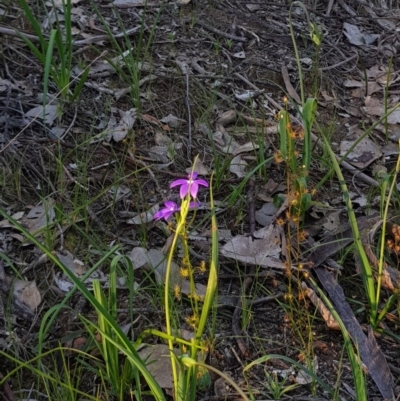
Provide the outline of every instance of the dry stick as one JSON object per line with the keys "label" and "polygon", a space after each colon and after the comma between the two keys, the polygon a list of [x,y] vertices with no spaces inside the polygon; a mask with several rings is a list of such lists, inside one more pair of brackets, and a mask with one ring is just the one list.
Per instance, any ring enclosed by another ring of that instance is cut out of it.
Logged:
{"label": "dry stick", "polygon": [[329,16],[333,6],[334,0],[329,0],[329,1],[326,13],[326,14],[324,15]]}
{"label": "dry stick", "polygon": [[[344,168],[351,173],[357,175],[360,180],[367,184],[375,187],[379,187],[379,183],[377,181],[360,171],[350,164],[343,160],[340,164]],[[258,87],[249,81],[239,73],[234,73],[234,75],[241,79],[255,90],[260,90]],[[265,98],[276,108],[279,110],[283,110],[283,107],[273,99],[264,93]],[[323,145],[320,140],[315,134],[311,133],[311,137],[313,142],[315,142],[318,147],[323,148]],[[301,126],[301,122],[294,116],[290,115],[291,120],[292,120]],[[336,159],[340,162],[341,157],[335,154]]]}
{"label": "dry stick", "polygon": [[[41,43],[38,37],[34,35],[25,33],[24,32],[20,32],[14,29],[3,27],[5,26],[0,26],[0,34],[3,34],[20,38],[21,34],[33,42]],[[80,40],[73,42],[73,46],[81,46],[99,42],[102,41],[110,40],[110,35],[99,35],[91,38]],[[113,38],[117,39],[132,35],[137,32],[141,28],[139,26],[117,34],[113,35]]]}
{"label": "dry stick", "polygon": [[[232,316],[232,330],[236,338],[237,343],[240,350],[243,356],[247,357],[249,354],[249,349],[247,345],[243,339],[240,328],[241,313],[243,309],[243,298],[246,294],[249,288],[253,281],[253,276],[255,272],[255,266],[251,266],[249,272],[250,274],[246,276],[242,286],[242,295],[239,299]],[[254,194],[254,190],[255,182],[254,177],[251,177],[249,181],[249,186],[247,196],[249,208],[249,234],[252,236],[255,230],[255,215]]]}
{"label": "dry stick", "polygon": [[188,118],[188,137],[187,150],[187,154],[188,160],[191,160],[192,140],[192,135],[191,114],[190,102],[189,93],[189,74],[186,74],[186,92],[185,103],[187,108]]}
{"label": "dry stick", "polygon": [[281,72],[285,85],[287,91],[289,95],[297,104],[301,104],[301,100],[298,94],[294,88],[290,80],[289,73],[287,67],[283,64],[281,67]]}
{"label": "dry stick", "polygon": [[[324,67],[322,67],[318,69],[320,72],[325,71],[327,71],[335,68],[347,63],[356,58],[358,59],[359,56],[358,53],[342,61],[337,63],[330,66]],[[354,63],[357,64],[357,63],[358,62]]]}
{"label": "dry stick", "polygon": [[66,130],[60,137],[63,141],[65,138],[71,130],[75,123],[77,116],[78,109],[76,106],[75,109],[74,116],[69,126]]}
{"label": "dry stick", "polygon": [[194,22],[198,25],[220,36],[240,42],[245,42],[248,40],[245,38],[241,37],[227,33],[216,28],[215,28],[208,24],[198,19]]}
{"label": "dry stick", "polygon": [[190,72],[189,65],[184,61],[177,59],[175,61],[184,76],[185,76],[186,86],[185,104],[187,109],[188,117],[188,139],[187,154],[189,161],[191,158],[192,137],[191,116],[190,102],[189,95],[189,76]]}
{"label": "dry stick", "polygon": [[353,17],[357,17],[358,16],[356,12],[342,0],[338,0],[338,2],[343,9],[351,16]]}

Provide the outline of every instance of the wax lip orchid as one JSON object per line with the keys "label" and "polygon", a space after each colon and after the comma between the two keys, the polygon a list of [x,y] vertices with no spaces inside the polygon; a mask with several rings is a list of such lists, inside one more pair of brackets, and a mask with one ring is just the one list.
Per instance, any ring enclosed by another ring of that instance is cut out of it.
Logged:
{"label": "wax lip orchid", "polygon": [[202,179],[197,179],[198,173],[194,171],[188,175],[188,179],[180,179],[176,180],[171,183],[170,188],[177,187],[175,186],[180,186],[180,198],[184,199],[189,192],[194,200],[197,196],[198,191],[200,186],[208,187],[208,182]]}
{"label": "wax lip orchid", "polygon": [[162,219],[169,220],[167,219],[172,215],[177,212],[181,212],[181,218],[185,218],[189,209],[200,207],[200,203],[196,201],[189,202],[189,199],[185,199],[188,193],[192,199],[196,199],[198,191],[200,186],[208,187],[208,182],[202,179],[197,179],[198,174],[197,172],[193,172],[189,174],[187,179],[180,179],[176,180],[171,183],[170,188],[180,186],[180,197],[182,200],[182,205],[180,206],[174,202],[169,200],[164,203],[165,207],[160,210],[152,216],[157,220]]}
{"label": "wax lip orchid", "polygon": [[[211,182],[198,178],[198,172],[192,170],[188,176],[173,181],[169,187],[179,189],[181,199],[176,203],[171,200],[164,200],[164,204],[153,216],[153,220],[168,219],[166,230],[169,234],[168,241],[168,254],[165,262],[164,275],[164,300],[163,307],[165,311],[165,328],[170,356],[171,373],[174,386],[174,401],[192,401],[196,399],[196,388],[205,388],[206,384],[211,381],[210,374],[203,364],[207,353],[203,338],[212,306],[217,286],[218,245],[216,217],[214,213],[211,214],[212,236],[212,245],[210,262],[201,261],[199,269],[192,264],[190,252],[189,239],[193,224],[196,219],[196,212],[191,212],[191,209],[200,207],[200,203],[197,198],[200,187],[210,187],[210,208],[214,211],[214,203]],[[173,319],[181,309],[177,304],[182,302],[182,292],[187,295],[192,311],[185,319],[194,331],[194,338],[186,347],[191,359],[182,364],[175,352],[176,348]],[[194,272],[200,271],[204,273],[207,269],[208,275],[208,280],[205,293],[200,294],[196,285]],[[180,258],[179,281],[177,279],[175,258]],[[189,291],[184,292],[183,284]],[[198,157],[196,157],[194,164],[195,166]]]}
{"label": "wax lip orchid", "polygon": [[[165,207],[160,210],[156,213],[153,215],[154,219],[158,220],[163,218],[167,221],[169,217],[176,212],[180,211],[180,208],[175,202],[171,201],[167,201],[164,203]],[[201,205],[200,204],[199,202],[190,202],[189,207],[190,209],[195,208],[196,208]]]}
{"label": "wax lip orchid", "polygon": [[158,220],[163,218],[166,220],[174,213],[180,210],[180,208],[175,202],[171,201],[167,201],[164,203],[165,207],[154,214],[154,219]]}

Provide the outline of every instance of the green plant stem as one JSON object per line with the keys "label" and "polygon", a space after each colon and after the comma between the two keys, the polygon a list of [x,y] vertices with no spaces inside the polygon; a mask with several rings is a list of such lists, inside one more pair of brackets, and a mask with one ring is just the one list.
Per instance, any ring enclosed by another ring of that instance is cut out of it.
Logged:
{"label": "green plant stem", "polygon": [[[339,160],[338,163],[340,165],[359,143],[367,136],[383,121],[393,112],[399,107],[400,107],[400,103],[397,103],[396,105],[381,117],[356,140]],[[331,167],[329,171],[318,183],[315,188],[316,190],[320,189],[325,182],[330,178],[335,171],[334,167]],[[319,132],[323,132],[322,131],[316,122]]]}
{"label": "green plant stem", "polygon": [[[385,88],[384,95],[384,110],[385,116],[387,113],[388,103],[389,91],[390,79],[390,75],[393,63],[393,57],[390,57],[389,63]],[[385,131],[385,136],[386,144],[388,141],[388,121],[387,116],[384,121]],[[366,82],[366,87],[367,85],[367,80]]]}
{"label": "green plant stem", "polygon": [[327,151],[330,156],[333,166],[341,186],[347,210],[355,244],[360,261],[362,279],[368,300],[370,310],[369,313],[369,320],[373,328],[375,328],[377,324],[377,311],[378,305],[376,301],[376,294],[372,268],[366,255],[359,232],[356,218],[348,191],[346,183],[335,155],[326,137],[322,133],[322,137]]}
{"label": "green plant stem", "polygon": [[178,215],[178,222],[168,256],[165,277],[165,285],[164,300],[166,319],[166,330],[168,337],[168,345],[171,355],[171,364],[175,398],[176,401],[182,400],[181,399],[180,383],[178,375],[177,362],[175,358],[171,325],[170,304],[170,286],[172,265],[174,252],[176,248],[178,239],[181,233],[185,231],[186,220],[190,202],[189,198],[190,194],[188,194],[186,198],[182,201],[181,211]]}
{"label": "green plant stem", "polygon": [[[379,259],[378,272],[376,294],[376,299],[375,301],[377,305],[379,304],[381,287],[382,281],[382,275],[384,267],[385,242],[386,231],[386,227],[391,197],[393,193],[395,186],[397,183],[397,177],[400,170],[400,154],[399,154],[396,165],[388,195],[386,201],[384,212],[382,219],[383,220],[382,225],[382,229],[380,245],[380,255]],[[400,148],[400,140],[399,142],[399,150]],[[377,324],[380,323],[378,319]]]}
{"label": "green plant stem", "polygon": [[304,4],[299,1],[295,1],[291,3],[291,4],[289,12],[289,23],[290,33],[295,53],[296,62],[297,64],[299,77],[301,96],[301,104],[304,105],[305,101],[304,87],[303,82],[302,70],[299,52],[298,51],[296,40],[293,28],[292,17],[292,10],[293,6],[300,6],[304,11],[307,19],[308,25],[309,26],[310,26],[310,22],[308,12],[304,5]]}

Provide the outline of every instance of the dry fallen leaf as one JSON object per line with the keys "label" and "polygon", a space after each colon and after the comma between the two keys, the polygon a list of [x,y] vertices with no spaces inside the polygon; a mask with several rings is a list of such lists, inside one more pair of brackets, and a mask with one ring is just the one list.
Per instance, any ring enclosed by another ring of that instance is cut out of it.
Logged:
{"label": "dry fallen leaf", "polygon": [[[365,107],[363,107],[365,113],[375,116],[382,117],[385,113],[385,109],[383,102],[383,100],[371,97],[370,95],[365,98]],[[391,111],[387,119],[387,123],[392,124],[396,124],[400,123],[400,107],[394,110],[388,109],[386,112]]]}
{"label": "dry fallen leaf", "polygon": [[[154,273],[157,283],[162,285],[165,281],[165,276],[167,264],[166,256],[159,250],[154,248],[149,250],[141,247],[136,247],[127,255],[132,262],[134,269],[142,268],[151,273]],[[180,267],[174,262],[172,262],[170,274],[170,283],[171,287],[179,285],[182,294],[189,295],[191,291],[189,281],[182,279],[180,272]],[[196,294],[200,296],[204,296],[206,291],[206,286],[200,283],[195,283],[196,290]]]}
{"label": "dry fallen leaf", "polygon": [[229,171],[236,175],[238,178],[242,178],[246,176],[246,170],[245,172],[246,166],[249,164],[244,160],[243,160],[239,154],[232,159],[229,167]]}
{"label": "dry fallen leaf", "polygon": [[[9,228],[13,227],[9,220],[5,219],[5,220],[0,221],[0,228]],[[23,212],[19,212],[15,213],[11,216],[14,220],[18,221],[21,220],[25,213]]]}
{"label": "dry fallen leaf", "polygon": [[13,295],[20,300],[24,304],[34,313],[36,309],[41,302],[41,296],[39,291],[34,281],[28,281],[17,279],[12,280],[13,290]]}
{"label": "dry fallen leaf", "polygon": [[255,213],[255,219],[257,223],[264,227],[270,225],[275,217],[277,212],[279,208],[276,206],[271,202],[263,205],[261,209],[257,210]]}
{"label": "dry fallen leaf", "polygon": [[29,232],[29,233],[33,234],[42,229],[46,227],[54,221],[55,215],[54,206],[54,202],[50,197],[40,205],[36,206],[30,210],[28,214],[21,219],[21,223]]}
{"label": "dry fallen leaf", "polygon": [[[127,255],[132,262],[134,269],[143,268],[149,272],[154,273],[156,280],[158,284],[162,284],[165,282],[166,260],[166,256],[159,250],[153,248],[149,250],[141,247],[136,247]],[[171,268],[171,275],[170,277],[172,287],[173,285],[181,283],[180,269],[178,265],[173,262]]]}
{"label": "dry fallen leaf", "polygon": [[344,35],[346,36],[350,43],[358,46],[363,45],[369,45],[376,41],[380,36],[381,35],[377,34],[362,33],[358,26],[345,22],[344,21],[343,26],[344,30],[343,31]]}
{"label": "dry fallen leaf", "polygon": [[226,126],[235,122],[236,120],[236,111],[234,110],[228,110],[224,112],[218,117],[218,118],[216,122],[217,124],[221,124],[222,126]]}
{"label": "dry fallen leaf", "polygon": [[138,225],[145,224],[150,222],[153,221],[153,217],[155,213],[159,211],[159,206],[160,205],[156,204],[147,211],[144,212],[136,215],[136,216],[126,221],[127,224],[131,224]]}
{"label": "dry fallen leaf", "polygon": [[107,127],[108,134],[106,140],[109,141],[112,139],[116,142],[123,140],[132,129],[137,117],[135,108],[131,108],[133,109],[128,110],[124,112],[124,111],[119,110],[120,116],[120,120],[118,124],[114,125],[114,120],[110,119],[109,123]]}
{"label": "dry fallen leaf", "polygon": [[[138,351],[138,353],[141,358],[145,363],[147,368],[162,389],[167,390],[172,390],[173,386],[172,379],[172,371],[171,367],[170,352],[168,346],[164,344],[160,344],[150,345],[148,345]],[[175,354],[179,355],[179,350],[175,350]]]}
{"label": "dry fallen leaf", "polygon": [[55,105],[48,105],[45,107],[45,111],[43,114],[43,106],[37,106],[29,110],[26,114],[27,117],[32,118],[36,118],[43,119],[44,122],[50,126],[54,123],[55,119],[60,116],[59,114],[60,110],[59,106]]}
{"label": "dry fallen leaf", "polygon": [[195,160],[195,162],[194,166],[185,170],[188,174],[192,172],[193,171],[195,171],[200,175],[206,176],[210,174],[210,171],[204,164],[199,157]]}
{"label": "dry fallen leaf", "polygon": [[[381,150],[375,142],[368,138],[364,138],[357,144],[351,152],[347,155],[346,160],[353,165],[360,169],[364,169],[374,161],[381,157],[382,153]],[[342,157],[354,143],[356,141],[342,141],[340,145],[340,153]]]}
{"label": "dry fallen leaf", "polygon": [[221,249],[221,254],[226,257],[245,263],[262,267],[271,267],[285,269],[284,263],[280,260],[281,248],[281,239],[282,229],[280,226],[271,224],[269,227],[254,232],[253,237],[240,235],[235,236],[232,240],[226,243]]}
{"label": "dry fallen leaf", "polygon": [[177,117],[172,114],[167,115],[169,116],[163,117],[160,121],[165,124],[166,124],[170,127],[175,129],[179,128],[182,124],[182,123],[186,122],[185,120]]}

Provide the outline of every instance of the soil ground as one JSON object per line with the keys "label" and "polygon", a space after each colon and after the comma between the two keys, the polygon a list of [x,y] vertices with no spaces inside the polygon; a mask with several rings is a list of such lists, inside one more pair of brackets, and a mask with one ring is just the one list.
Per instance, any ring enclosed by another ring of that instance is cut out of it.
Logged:
{"label": "soil ground", "polygon": [[[43,68],[15,35],[0,34],[0,78],[14,83],[13,87],[0,92],[0,207],[10,214],[30,210],[49,197],[75,220],[63,234],[41,239],[55,251],[66,250],[89,265],[97,259],[93,244],[104,250],[111,244],[121,244],[120,252],[128,254],[135,246],[161,249],[167,240],[165,227],[154,221],[137,225],[129,223],[130,219],[169,199],[177,200],[169,187],[170,181],[183,176],[197,154],[205,170],[220,170],[220,184],[213,195],[216,201],[224,201],[243,180],[228,169],[232,156],[222,152],[213,139],[213,134],[221,128],[221,115],[232,110],[236,116],[227,130],[240,145],[259,138],[259,130],[247,119],[260,119],[274,127],[283,97],[287,95],[289,81],[300,95],[298,70],[289,27],[289,1],[193,1],[188,4],[165,3],[161,10],[158,2],[143,7],[119,6],[115,10],[108,1],[95,0],[95,6],[113,34],[138,27],[128,43],[123,39],[115,39],[125,51],[130,43],[143,62],[135,78],[123,65],[118,71],[102,70],[98,63],[119,55],[116,47],[108,40],[75,47],[74,66],[92,63],[97,70],[90,74],[80,96],[73,104],[59,103],[62,111],[53,124],[37,119],[30,123],[25,113],[41,102],[36,99],[43,91]],[[265,354],[284,355],[302,363],[314,361],[318,376],[347,400],[352,398],[353,381],[340,334],[329,329],[308,300],[290,301],[280,298],[242,308],[239,318],[240,337],[247,351],[243,353],[232,327],[238,301],[243,295],[243,282],[250,277],[246,300],[288,292],[288,280],[281,273],[252,268],[220,256],[219,303],[215,316],[215,340],[207,363],[229,374],[242,386],[252,388],[256,399],[272,399],[265,372],[274,377],[292,366],[276,358],[252,371],[245,384],[242,373],[243,366]],[[293,7],[292,24],[303,69],[306,96],[319,99],[318,122],[331,136],[331,142],[336,151],[351,127],[371,123],[371,117],[363,111],[363,96],[357,97],[343,84],[347,80],[362,80],[365,72],[373,66],[388,66],[392,55],[392,70],[397,72],[400,41],[380,23],[399,12],[396,8],[386,9],[369,4],[379,15],[374,19],[363,2],[311,1],[303,5],[324,37],[319,49],[311,39],[306,13],[302,7]],[[55,268],[51,263],[37,264],[41,254],[37,248],[25,242],[8,226],[0,229],[0,252],[22,270],[24,280],[35,280],[43,299],[35,314],[24,319],[14,310],[12,327],[1,322],[0,336],[3,346],[19,350],[20,358],[30,358],[37,343],[38,328],[46,311],[61,301],[64,295],[54,283]],[[286,168],[273,162],[266,165],[265,173],[253,175],[251,202],[247,196],[249,183],[232,206],[224,204],[218,216],[218,228],[230,230],[232,236],[252,234],[250,203],[258,211],[268,195],[267,181],[287,185]],[[164,318],[153,276],[136,269],[135,278],[141,289],[134,298],[135,322],[133,329],[135,337],[148,328],[164,329]],[[93,319],[93,311],[77,294],[67,303],[71,308],[60,313],[47,340],[49,346],[83,329],[76,312]],[[105,28],[91,5],[83,1],[75,5],[80,8],[73,25],[88,36],[77,35],[77,40],[103,35]],[[338,255],[347,265],[339,279],[349,299],[364,303],[361,278],[357,275],[352,256]],[[16,4],[10,1],[0,25],[33,34],[30,24]],[[113,117],[117,122],[132,108],[136,108],[135,123],[120,139],[101,136]],[[377,43],[355,46],[343,33],[343,22],[358,24],[366,32],[380,35]],[[245,157],[249,171],[263,158],[271,157],[279,146],[278,133],[264,133],[263,156],[252,150]],[[339,184],[331,179],[317,192],[315,200],[330,205],[338,201],[338,210],[344,210]],[[331,399],[319,386],[304,384],[281,397],[301,400]],[[400,345],[383,335],[378,341],[387,358],[399,373]],[[317,145],[309,181],[314,185],[328,172]],[[217,384],[199,395],[199,399],[236,399],[230,389],[218,390],[217,377],[212,378]],[[373,198],[372,188],[347,172],[346,179],[351,191]],[[196,240],[191,242],[195,263],[209,259],[209,243]],[[121,326],[129,322],[129,292],[121,289],[119,296]],[[382,399],[373,381],[368,379],[369,399]],[[182,326],[189,306],[183,300],[181,307]],[[313,229],[318,218],[307,214],[306,222]],[[395,160],[387,157],[383,162],[389,170],[393,168]],[[12,365],[1,361],[0,373],[5,374]],[[202,235],[210,227],[205,222],[195,230]],[[178,118],[176,123],[161,122],[168,114]],[[43,8],[33,8],[40,20],[45,18]],[[31,378],[27,372],[21,388],[28,388]],[[247,91],[252,91],[253,101],[243,100]],[[366,322],[362,310],[357,316],[363,326]],[[8,276],[15,275],[2,258]],[[55,95],[58,89],[50,83],[49,93]],[[372,165],[363,171],[373,178]],[[292,383],[296,373],[288,374],[287,383]],[[198,276],[198,282],[206,284],[206,276]],[[288,71],[288,79],[283,78],[283,66]],[[200,191],[200,201],[210,200]],[[290,114],[298,115],[295,108],[290,106]],[[345,212],[336,219],[346,220]],[[380,144],[382,135],[374,138]],[[7,306],[7,293],[2,293]]]}

